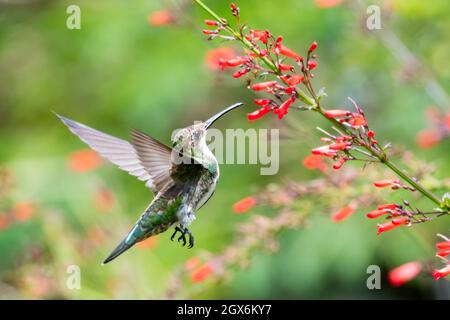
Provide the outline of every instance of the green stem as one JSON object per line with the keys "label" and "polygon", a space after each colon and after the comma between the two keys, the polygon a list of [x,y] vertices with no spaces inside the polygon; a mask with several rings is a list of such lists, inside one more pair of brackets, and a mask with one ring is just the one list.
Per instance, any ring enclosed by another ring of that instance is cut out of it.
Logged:
{"label": "green stem", "polygon": [[[368,146],[364,145],[363,147],[378,159],[382,163],[394,172],[405,181],[426,197],[439,206],[442,207],[443,205],[442,201],[435,195],[405,173],[393,163],[387,159],[385,154],[383,152],[379,152]],[[281,72],[275,64],[266,57],[261,55],[258,49],[240,33],[236,31],[226,23],[213,11],[200,0],[192,0],[217,21],[221,23],[223,28],[224,28],[247,48],[253,52],[277,75],[281,75]],[[352,132],[340,122],[333,118],[327,117],[322,109],[316,96],[313,99],[300,89],[296,88],[297,94],[308,104],[314,107],[313,110],[317,112],[342,131],[352,136]]]}

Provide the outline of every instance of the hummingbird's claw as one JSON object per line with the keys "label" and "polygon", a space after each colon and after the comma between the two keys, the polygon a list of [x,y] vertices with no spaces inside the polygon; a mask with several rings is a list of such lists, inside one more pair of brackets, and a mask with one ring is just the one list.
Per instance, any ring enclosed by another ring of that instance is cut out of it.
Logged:
{"label": "hummingbird's claw", "polygon": [[171,239],[172,242],[174,238],[178,231],[179,232],[183,233],[183,230],[178,226],[176,226],[174,231],[170,239]]}
{"label": "hummingbird's claw", "polygon": [[186,233],[189,237],[189,240],[188,249],[192,248],[194,245],[194,237],[190,230],[189,230],[185,227],[180,228],[179,226],[176,226],[175,230],[171,237],[172,242],[174,238],[178,231],[179,232],[182,234],[178,237],[177,241],[179,242],[183,241],[182,245],[185,246],[186,246],[187,242],[186,237]]}

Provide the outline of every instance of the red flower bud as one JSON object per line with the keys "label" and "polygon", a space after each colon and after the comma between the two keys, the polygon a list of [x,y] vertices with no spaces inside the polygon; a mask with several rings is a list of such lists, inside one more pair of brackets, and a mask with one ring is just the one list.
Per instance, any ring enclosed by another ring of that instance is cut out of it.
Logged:
{"label": "red flower bud", "polygon": [[340,169],[347,160],[348,159],[342,158],[339,159],[339,160],[335,162],[332,166],[334,170],[336,170]]}
{"label": "red flower bud", "polygon": [[[279,42],[277,39],[277,44],[275,50],[276,53],[279,54],[283,55],[287,57],[293,58],[295,59],[299,57],[299,55],[295,52],[289,48],[281,44],[281,39]],[[279,38],[280,40],[280,37]]]}
{"label": "red flower bud", "polygon": [[387,209],[391,210],[395,210],[399,207],[395,204],[383,204],[385,205],[380,205],[378,206],[378,210],[383,210]]}
{"label": "red flower bud", "polygon": [[279,65],[278,65],[280,70],[283,71],[294,71],[294,67],[290,65],[286,64],[279,63]]}
{"label": "red flower bud", "polygon": [[312,52],[317,48],[317,43],[315,40],[311,45],[308,51],[309,52],[311,53]]}
{"label": "red flower bud", "polygon": [[372,130],[370,130],[367,132],[367,136],[371,138],[373,138],[375,134],[374,133]]}
{"label": "red flower bud", "polygon": [[440,279],[441,278],[445,277],[450,274],[450,265],[447,265],[447,266],[443,268],[438,270],[434,270],[434,272],[432,274],[436,281]]}
{"label": "red flower bud", "polygon": [[405,217],[400,217],[398,218],[392,219],[392,224],[396,225],[396,226],[405,224],[409,222],[409,218]]}
{"label": "red flower bud", "polygon": [[220,23],[218,21],[210,20],[205,20],[204,23],[209,26],[218,26]]}
{"label": "red flower bud", "polygon": [[234,67],[242,65],[247,62],[247,58],[241,57],[236,57],[236,58],[226,61],[227,66],[232,67]]}
{"label": "red flower bud", "polygon": [[342,117],[350,115],[351,113],[350,111],[337,109],[335,110],[328,110],[324,112],[325,116],[329,117],[330,118]]}
{"label": "red flower bud", "polygon": [[254,103],[259,106],[263,106],[267,105],[272,101],[269,99],[254,99]]}
{"label": "red flower bud", "polygon": [[349,205],[342,208],[338,211],[331,215],[331,217],[332,221],[337,222],[343,221],[355,212],[355,208],[351,205]]}
{"label": "red flower bud", "polygon": [[317,62],[312,60],[308,61],[308,66],[309,70],[312,70],[317,67]]}
{"label": "red flower bud", "polygon": [[252,90],[257,91],[263,90],[269,88],[273,86],[278,83],[275,81],[269,81],[267,82],[263,82],[255,84],[252,86]]}
{"label": "red flower bud", "polygon": [[211,35],[216,34],[219,32],[216,30],[203,29],[202,32],[202,33],[206,35]]}
{"label": "red flower bud", "polygon": [[242,213],[246,212],[255,206],[256,204],[257,203],[255,198],[250,196],[242,199],[234,204],[233,207],[233,211],[236,213]]}
{"label": "red flower bud", "polygon": [[333,158],[337,153],[337,151],[329,149],[328,144],[327,146],[317,147],[319,148],[312,149],[312,154],[325,156]]}
{"label": "red flower bud", "polygon": [[232,75],[235,78],[239,78],[244,75],[250,71],[250,68],[243,68],[245,69],[241,69],[236,72]]}
{"label": "red flower bud", "polygon": [[277,114],[279,119],[281,119],[288,113],[288,109],[293,102],[295,101],[295,97],[292,97],[282,103],[278,108],[274,109],[274,113]]}
{"label": "red flower bud", "polygon": [[400,180],[398,179],[382,179],[384,180],[380,180],[376,181],[373,183],[375,187],[383,187],[394,186],[400,184]]}
{"label": "red flower bud", "polygon": [[287,77],[286,83],[290,86],[292,87],[295,86],[300,83],[304,80],[304,76],[302,75],[294,75],[288,78]]}
{"label": "red flower bud", "polygon": [[347,142],[336,142],[338,143],[333,143],[329,145],[329,148],[332,150],[344,150],[351,144]]}
{"label": "red flower bud", "polygon": [[385,210],[375,210],[373,211],[372,211],[366,214],[366,217],[370,219],[378,218],[379,217],[385,214],[389,213],[389,211]]}
{"label": "red flower bud", "polygon": [[444,249],[450,249],[450,241],[443,241],[445,242],[440,242],[436,244],[436,248],[441,249],[441,250]]}
{"label": "red flower bud", "polygon": [[271,111],[271,110],[270,106],[267,105],[251,113],[247,114],[247,117],[249,121],[253,121],[258,119],[262,117]]}
{"label": "red flower bud", "polygon": [[393,229],[399,226],[408,222],[409,220],[409,219],[405,217],[400,217],[402,218],[397,218],[392,220],[392,221],[377,225],[377,235],[382,234],[380,233],[385,232]]}
{"label": "red flower bud", "polygon": [[409,262],[391,270],[388,275],[388,279],[390,284],[393,286],[400,286],[413,279],[420,273],[422,269],[422,265],[418,262]]}

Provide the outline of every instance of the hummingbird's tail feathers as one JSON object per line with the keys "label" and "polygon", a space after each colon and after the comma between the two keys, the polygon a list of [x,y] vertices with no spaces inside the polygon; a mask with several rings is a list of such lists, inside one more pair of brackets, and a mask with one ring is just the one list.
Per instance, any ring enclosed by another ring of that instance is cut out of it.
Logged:
{"label": "hummingbird's tail feathers", "polygon": [[85,143],[90,146],[93,150],[97,152],[104,158],[116,165],[121,169],[126,171],[130,174],[137,177],[140,181],[147,181],[146,185],[153,191],[155,191],[153,182],[149,174],[141,163],[136,150],[129,142],[94,129],[59,115],[55,113],[56,116],[68,127],[70,131],[81,139]]}
{"label": "hummingbird's tail feathers", "polygon": [[117,247],[116,247],[108,257],[104,260],[103,264],[105,264],[113,260],[123,253],[127,250],[131,248],[134,245],[132,244],[127,244],[124,239]]}

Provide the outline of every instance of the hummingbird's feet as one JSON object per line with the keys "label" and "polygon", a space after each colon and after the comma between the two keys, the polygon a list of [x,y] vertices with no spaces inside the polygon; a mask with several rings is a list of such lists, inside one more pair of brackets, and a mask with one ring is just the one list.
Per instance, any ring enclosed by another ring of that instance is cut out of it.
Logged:
{"label": "hummingbird's feet", "polygon": [[186,233],[189,237],[189,242],[188,247],[189,249],[193,247],[194,245],[194,237],[190,230],[189,230],[185,227],[181,228],[178,226],[176,226],[175,229],[174,233],[172,234],[171,239],[173,242],[173,239],[177,233],[178,232],[182,233],[181,234],[178,238],[177,240],[178,242],[183,241],[183,246],[185,246],[187,242],[186,237]]}

